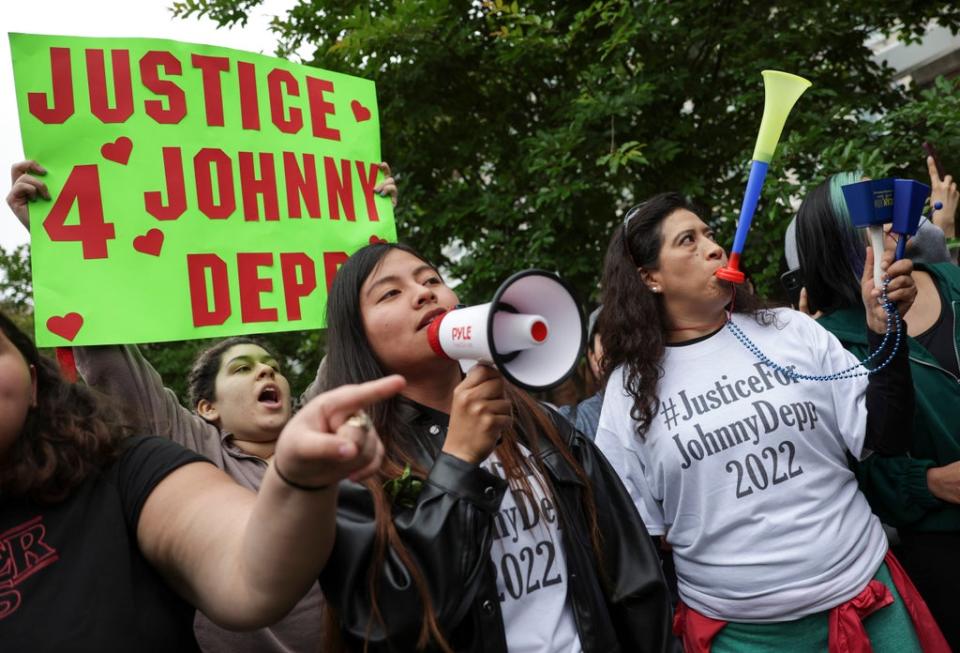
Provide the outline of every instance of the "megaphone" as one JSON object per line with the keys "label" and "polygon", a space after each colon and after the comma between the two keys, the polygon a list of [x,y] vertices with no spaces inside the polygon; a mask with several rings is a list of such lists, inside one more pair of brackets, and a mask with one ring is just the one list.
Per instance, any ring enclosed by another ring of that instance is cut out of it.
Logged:
{"label": "megaphone", "polygon": [[489,303],[451,310],[437,318],[428,326],[427,335],[431,347],[438,356],[461,361],[461,365],[469,366],[473,362],[493,364],[510,383],[529,391],[546,390],[560,384],[574,371],[585,342],[583,316],[571,290],[558,276],[548,272],[531,269],[514,274],[501,285]]}
{"label": "megaphone", "polygon": [[903,258],[907,237],[916,234],[924,205],[930,194],[930,187],[914,180],[887,178],[868,180],[845,185],[841,189],[853,226],[867,228],[874,253],[874,279],[876,287],[880,287],[882,278],[881,261],[884,248],[883,224],[892,223],[891,231],[899,235],[895,261]]}
{"label": "megaphone", "polygon": [[745,276],[739,268],[742,252],[764,182],[766,173],[780,138],[786,119],[796,102],[806,89],[811,86],[811,82],[801,77],[780,71],[764,70],[762,74],[765,91],[765,101],[763,114],[753,154],[749,176],[739,218],[733,246],[730,253],[727,266],[719,268],[715,273],[719,278],[739,284],[744,282]]}

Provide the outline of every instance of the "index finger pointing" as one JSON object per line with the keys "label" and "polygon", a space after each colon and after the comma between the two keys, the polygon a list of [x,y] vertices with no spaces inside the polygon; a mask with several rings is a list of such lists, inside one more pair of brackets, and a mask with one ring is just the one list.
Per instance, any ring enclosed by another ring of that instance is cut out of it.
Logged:
{"label": "index finger pointing", "polygon": [[[348,418],[361,409],[392,397],[405,387],[406,383],[405,379],[399,375],[392,375],[377,380],[359,384],[346,385],[329,391],[317,396],[304,407],[301,412],[308,411],[314,412],[326,421],[329,430],[336,430]],[[308,417],[315,417],[309,413]]]}
{"label": "index finger pointing", "polygon": [[929,176],[932,181],[940,181],[940,177],[937,169],[936,164],[932,156],[927,156],[926,160],[928,168]]}

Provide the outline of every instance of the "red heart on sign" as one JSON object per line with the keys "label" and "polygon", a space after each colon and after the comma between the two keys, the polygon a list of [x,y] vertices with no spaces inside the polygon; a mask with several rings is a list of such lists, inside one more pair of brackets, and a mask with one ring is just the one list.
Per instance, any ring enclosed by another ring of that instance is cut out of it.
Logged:
{"label": "red heart on sign", "polygon": [[356,100],[351,101],[351,106],[356,122],[362,122],[368,120],[371,116],[370,110]]}
{"label": "red heart on sign", "polygon": [[373,245],[374,244],[384,244],[388,242],[387,240],[380,238],[376,235],[372,235],[369,239],[369,244]]}
{"label": "red heart on sign", "polygon": [[109,160],[125,165],[127,164],[132,150],[133,145],[130,138],[124,136],[117,138],[114,142],[104,144],[101,148],[101,153],[103,157]]}
{"label": "red heart on sign", "polygon": [[146,234],[136,237],[133,242],[134,249],[142,253],[155,256],[159,256],[164,240],[164,235],[161,230],[154,228],[149,230]]}
{"label": "red heart on sign", "polygon": [[46,325],[49,331],[69,341],[72,341],[83,325],[83,317],[78,313],[72,312],[62,316],[53,316],[47,320]]}

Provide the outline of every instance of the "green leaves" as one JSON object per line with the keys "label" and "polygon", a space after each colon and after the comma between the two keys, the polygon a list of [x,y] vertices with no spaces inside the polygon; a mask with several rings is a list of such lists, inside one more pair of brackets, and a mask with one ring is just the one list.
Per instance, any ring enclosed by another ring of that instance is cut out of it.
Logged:
{"label": "green leaves", "polygon": [[410,466],[408,463],[399,477],[386,481],[383,486],[385,491],[391,498],[393,504],[399,506],[411,509],[415,507],[419,495],[423,487],[423,481],[412,475]]}
{"label": "green leaves", "polygon": [[627,141],[609,153],[598,158],[597,164],[601,166],[608,166],[612,174],[616,175],[621,166],[629,166],[632,164],[645,164],[649,162],[643,154],[644,145],[636,141]]}
{"label": "green leaves", "polygon": [[8,252],[0,247],[0,310],[25,332],[32,335],[34,329],[31,274],[29,245],[24,244]]}
{"label": "green leaves", "polygon": [[0,248],[0,307],[6,312],[24,314],[32,312],[32,287],[29,245],[25,244],[19,246],[8,252]]}

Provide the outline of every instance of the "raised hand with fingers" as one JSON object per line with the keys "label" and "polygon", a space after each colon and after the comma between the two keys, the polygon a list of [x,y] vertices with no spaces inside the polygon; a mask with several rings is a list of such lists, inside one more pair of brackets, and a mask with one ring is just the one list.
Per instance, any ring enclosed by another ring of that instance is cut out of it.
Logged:
{"label": "raised hand with fingers", "polygon": [[392,397],[405,386],[405,380],[400,375],[393,375],[378,380],[356,385],[345,385],[318,396],[304,406],[285,426],[278,440],[273,460],[274,470],[285,483],[299,489],[316,490],[326,489],[344,479],[361,480],[373,474],[379,469],[383,459],[384,447],[373,425],[362,411],[366,407]]}
{"label": "raised hand with fingers", "polygon": [[[884,272],[884,278],[890,279],[887,288],[887,297],[896,307],[901,318],[907,313],[915,300],[917,292],[912,276],[913,264],[908,258],[893,262],[894,250],[888,241],[880,267]],[[861,286],[862,298],[866,312],[867,326],[876,333],[881,334],[886,332],[887,314],[881,302],[882,289],[875,286],[873,275],[873,261],[874,253],[872,247],[867,247]]]}
{"label": "raised hand with fingers", "polygon": [[818,319],[823,316],[823,311],[819,310],[812,314],[809,307],[809,301],[806,287],[802,287],[800,291],[797,310],[815,319]]}
{"label": "raised hand with fingers", "polygon": [[398,191],[397,184],[392,174],[389,164],[385,162],[381,162],[378,167],[386,178],[374,187],[374,191],[382,196],[389,196],[392,204],[395,208],[398,203]]}
{"label": "raised hand with fingers", "polygon": [[[960,192],[955,181],[951,175],[945,175],[941,180],[933,157],[927,156],[927,162],[931,188],[930,205],[934,207],[931,220],[944,231],[945,236],[949,239],[956,237],[955,219],[958,206],[960,202]],[[935,206],[939,201],[941,208],[936,210]]]}
{"label": "raised hand with fingers", "polygon": [[50,201],[51,197],[45,183],[33,175],[45,175],[46,171],[40,164],[32,160],[15,163],[11,168],[11,189],[6,198],[8,205],[21,223],[29,230],[29,203],[39,198]]}

